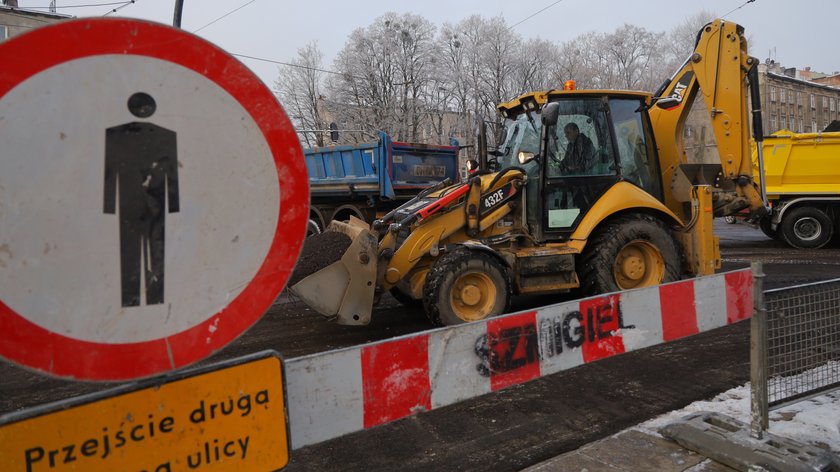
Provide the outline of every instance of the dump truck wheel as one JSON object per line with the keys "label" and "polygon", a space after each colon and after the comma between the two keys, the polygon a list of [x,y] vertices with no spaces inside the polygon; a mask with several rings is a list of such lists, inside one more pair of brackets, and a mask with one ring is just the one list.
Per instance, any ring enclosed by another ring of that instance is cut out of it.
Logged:
{"label": "dump truck wheel", "polygon": [[321,233],[321,229],[316,221],[312,219],[308,220],[306,237],[308,237],[319,234]]}
{"label": "dump truck wheel", "polygon": [[771,222],[769,217],[762,217],[759,221],[758,225],[761,231],[767,236],[775,240],[779,240],[780,238],[778,231],[773,230],[771,226]]}
{"label": "dump truck wheel", "polygon": [[487,253],[465,249],[457,249],[438,258],[428,275],[424,287],[423,305],[426,313],[431,322],[437,325],[452,325],[481,320],[504,313],[509,307],[511,292],[511,283],[507,269],[499,260]]}
{"label": "dump truck wheel", "polygon": [[651,216],[645,215],[622,216],[604,225],[590,238],[582,258],[581,277],[581,286],[585,295],[592,295],[650,286],[677,280],[680,272],[680,258],[676,242],[663,222]]}
{"label": "dump truck wheel", "polygon": [[725,216],[724,219],[727,224],[733,224],[737,223],[737,220],[735,216],[728,215],[730,216]]}
{"label": "dump truck wheel", "polygon": [[830,218],[822,211],[816,208],[804,206],[792,209],[785,214],[779,226],[779,231],[786,243],[795,248],[808,248],[813,249],[822,247],[830,241],[833,234],[833,226]]}

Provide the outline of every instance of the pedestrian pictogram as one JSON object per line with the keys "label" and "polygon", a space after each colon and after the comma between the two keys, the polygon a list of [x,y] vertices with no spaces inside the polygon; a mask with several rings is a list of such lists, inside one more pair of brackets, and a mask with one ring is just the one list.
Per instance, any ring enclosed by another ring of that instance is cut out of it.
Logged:
{"label": "pedestrian pictogram", "polygon": [[227,53],[195,36],[164,25],[125,19],[74,20],[45,27],[0,43],[0,63],[11,65],[0,73],[0,357],[55,376],[100,380],[113,380],[143,377],[185,366],[218,351],[254,323],[277,297],[294,267],[306,227],[308,211],[307,173],[294,129],[273,95],[248,69]]}
{"label": "pedestrian pictogram", "polygon": [[[115,214],[119,205],[120,262],[122,307],[140,306],[141,282],[145,284],[146,304],[164,304],[165,228],[165,213],[179,211],[176,133],[151,123],[134,121],[119,126],[108,128],[106,132],[105,157],[105,192],[104,213]],[[156,109],[154,98],[142,91],[131,95],[127,105],[130,112],[138,118],[150,118]]]}

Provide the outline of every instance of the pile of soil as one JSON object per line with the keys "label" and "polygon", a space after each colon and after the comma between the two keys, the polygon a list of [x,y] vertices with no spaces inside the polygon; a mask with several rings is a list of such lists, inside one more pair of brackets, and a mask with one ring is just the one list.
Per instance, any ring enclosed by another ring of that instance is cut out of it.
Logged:
{"label": "pile of soil", "polygon": [[286,286],[292,286],[304,278],[320,270],[341,259],[344,254],[352,242],[349,236],[343,233],[330,231],[319,234],[313,235],[305,239],[299,258],[292,274]]}

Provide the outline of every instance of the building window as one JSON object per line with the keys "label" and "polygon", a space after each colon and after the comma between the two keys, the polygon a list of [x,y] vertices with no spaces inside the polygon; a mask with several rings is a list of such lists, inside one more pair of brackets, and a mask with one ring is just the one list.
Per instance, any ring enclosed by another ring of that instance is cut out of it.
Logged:
{"label": "building window", "polygon": [[797,95],[797,104],[800,108],[803,104],[803,94],[802,92],[798,92]]}
{"label": "building window", "polygon": [[803,133],[803,120],[800,119],[799,123],[798,121],[798,131],[799,133]]}
{"label": "building window", "polygon": [[796,128],[795,123],[795,118],[793,114],[792,113],[789,117],[789,128],[790,130],[794,130]]}
{"label": "building window", "polygon": [[784,88],[780,88],[780,103],[786,103],[786,91]]}
{"label": "building window", "polygon": [[781,115],[780,118],[780,129],[786,129],[786,119],[785,115]]}
{"label": "building window", "polygon": [[830,111],[833,112],[835,111],[835,102],[833,99],[829,99]]}
{"label": "building window", "polygon": [[822,98],[822,105],[824,109],[827,109],[828,107],[828,98],[824,96]]}
{"label": "building window", "polygon": [[770,100],[771,102],[775,102],[776,100],[776,88],[771,86],[770,89]]}
{"label": "building window", "polygon": [[816,107],[815,103],[815,98],[814,94],[810,94],[810,105],[811,109],[815,109]]}
{"label": "building window", "polygon": [[811,132],[814,133],[818,132],[817,131],[817,122],[814,120],[812,120],[811,128],[812,128]]}
{"label": "building window", "polygon": [[7,39],[8,35],[8,31],[6,26],[0,25],[0,41]]}
{"label": "building window", "polygon": [[777,119],[775,114],[772,114],[770,118],[770,130],[768,130],[772,133],[778,130],[777,125]]}

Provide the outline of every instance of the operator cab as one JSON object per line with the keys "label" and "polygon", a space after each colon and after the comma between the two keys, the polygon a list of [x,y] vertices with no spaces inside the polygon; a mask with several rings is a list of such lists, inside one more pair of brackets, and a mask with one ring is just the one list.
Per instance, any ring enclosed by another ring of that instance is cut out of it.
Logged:
{"label": "operator cab", "polygon": [[638,186],[658,200],[663,200],[660,170],[647,111],[650,98],[648,94],[632,92],[571,91],[551,91],[525,94],[511,102],[498,106],[505,118],[505,136],[496,153],[499,167],[522,167],[528,176],[526,191],[527,223],[533,235],[540,241],[560,241],[568,239],[585,215],[605,192],[618,182],[625,181]]}

